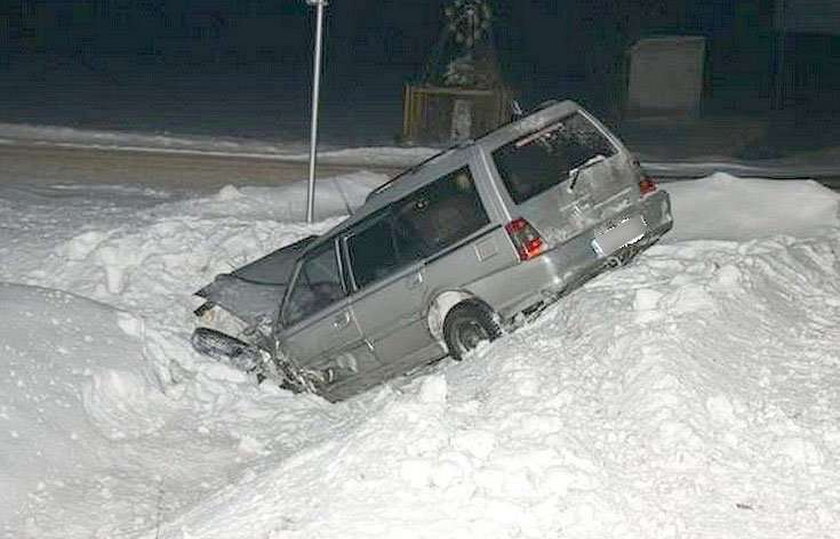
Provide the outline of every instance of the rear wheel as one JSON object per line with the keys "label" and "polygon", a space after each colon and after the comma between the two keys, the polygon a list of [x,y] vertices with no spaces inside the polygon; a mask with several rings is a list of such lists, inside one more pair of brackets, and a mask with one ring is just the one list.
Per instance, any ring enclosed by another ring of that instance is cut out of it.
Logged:
{"label": "rear wheel", "polygon": [[456,360],[461,360],[466,353],[478,347],[480,343],[493,341],[501,335],[501,328],[494,318],[492,312],[487,308],[474,303],[463,303],[453,307],[446,317],[443,328],[444,339],[451,357]]}

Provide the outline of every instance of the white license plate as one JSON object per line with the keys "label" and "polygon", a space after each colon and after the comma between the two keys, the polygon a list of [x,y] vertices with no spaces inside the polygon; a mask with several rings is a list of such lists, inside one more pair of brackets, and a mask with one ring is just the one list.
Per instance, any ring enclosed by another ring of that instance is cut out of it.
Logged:
{"label": "white license plate", "polygon": [[615,226],[607,230],[597,234],[591,242],[592,249],[601,257],[606,256],[621,248],[642,238],[647,230],[647,226],[642,216],[638,215],[626,219],[622,221]]}

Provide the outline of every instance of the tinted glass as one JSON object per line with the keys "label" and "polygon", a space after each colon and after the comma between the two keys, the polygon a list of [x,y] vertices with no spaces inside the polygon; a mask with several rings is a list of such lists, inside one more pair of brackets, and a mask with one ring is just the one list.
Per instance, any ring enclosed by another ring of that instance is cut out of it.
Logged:
{"label": "tinted glass", "polygon": [[394,233],[390,214],[385,214],[380,219],[370,226],[349,237],[347,244],[356,285],[361,289],[377,279],[387,276],[406,262],[399,257],[394,245]]}
{"label": "tinted glass", "polygon": [[321,252],[310,256],[303,264],[297,278],[284,310],[284,321],[286,325],[291,325],[327,307],[346,296],[342,283],[333,245],[331,244]]}
{"label": "tinted glass", "polygon": [[408,265],[430,256],[468,236],[489,222],[468,169],[464,167],[433,182],[392,205],[383,212],[371,219],[371,223],[348,237],[347,247],[356,287],[362,288]]}
{"label": "tinted glass", "polygon": [[573,114],[554,125],[505,145],[493,152],[493,157],[499,172],[514,202],[518,204],[568,179],[570,171],[581,166],[591,159],[597,156],[609,157],[615,154],[616,150],[606,137],[590,122],[580,114]]}
{"label": "tinted glass", "polygon": [[396,240],[399,252],[409,258],[422,258],[431,256],[443,249],[463,239],[490,222],[483,206],[468,168],[464,167],[426,186],[395,205],[395,218]]}

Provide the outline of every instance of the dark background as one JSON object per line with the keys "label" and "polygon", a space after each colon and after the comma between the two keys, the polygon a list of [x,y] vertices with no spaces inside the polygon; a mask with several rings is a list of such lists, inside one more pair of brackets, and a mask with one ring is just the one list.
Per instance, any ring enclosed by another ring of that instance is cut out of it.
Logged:
{"label": "dark background", "polygon": [[[300,140],[307,137],[314,9],[301,0],[106,0],[100,1],[0,0],[0,121]],[[550,98],[574,98],[614,124],[621,122],[627,66],[626,49],[640,37],[668,34],[702,35],[709,39],[702,115],[780,115],[801,123],[810,115],[833,113],[840,107],[835,95],[840,85],[840,23],[835,34],[779,30],[774,0],[644,0],[490,1],[495,13],[494,36],[503,75],[526,107]],[[398,134],[401,123],[403,85],[420,74],[444,25],[442,0],[335,0],[328,5],[323,90],[323,132],[326,141],[342,144],[389,143]]]}

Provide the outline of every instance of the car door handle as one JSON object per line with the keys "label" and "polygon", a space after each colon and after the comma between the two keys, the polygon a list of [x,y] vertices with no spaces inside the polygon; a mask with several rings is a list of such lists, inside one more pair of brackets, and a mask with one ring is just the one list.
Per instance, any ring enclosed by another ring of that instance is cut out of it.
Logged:
{"label": "car door handle", "polygon": [[333,327],[338,330],[344,329],[348,325],[350,321],[350,315],[348,311],[344,311],[334,317],[333,322]]}
{"label": "car door handle", "polygon": [[406,285],[408,289],[413,289],[423,284],[423,278],[422,273],[418,272],[411,275],[406,278]]}

